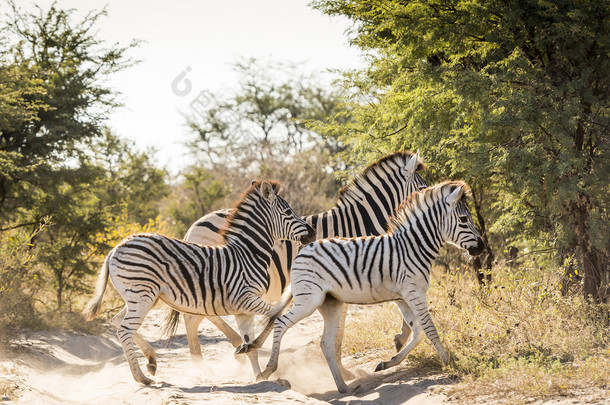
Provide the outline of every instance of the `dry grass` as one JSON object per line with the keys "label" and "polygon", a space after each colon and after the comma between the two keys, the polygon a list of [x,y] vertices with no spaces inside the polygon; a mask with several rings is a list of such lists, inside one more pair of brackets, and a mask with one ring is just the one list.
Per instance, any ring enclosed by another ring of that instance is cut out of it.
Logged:
{"label": "dry grass", "polygon": [[[435,274],[428,295],[430,309],[444,345],[451,354],[452,363],[444,370],[457,376],[459,382],[449,389],[452,397],[463,400],[485,397],[501,402],[511,403],[562,396],[570,396],[589,389],[610,389],[610,330],[596,315],[608,313],[608,307],[592,306],[580,296],[564,297],[559,293],[560,270],[542,269],[531,263],[518,269],[494,268],[494,283],[488,287],[480,287],[469,277],[463,275]],[[393,337],[399,330],[401,320],[398,311],[389,304],[385,304],[374,310],[374,318],[356,315],[347,320],[343,353],[358,356],[371,353],[387,358],[393,354]],[[406,359],[415,367],[429,368],[431,363],[439,363],[436,353],[426,339]]]}
{"label": "dry grass", "polygon": [[21,384],[19,375],[20,375],[18,368],[13,364],[9,362],[2,362],[0,365],[0,401],[15,400],[18,396],[20,389],[21,391],[20,384]]}
{"label": "dry grass", "polygon": [[29,240],[36,234],[0,232],[0,344],[6,343],[16,336],[20,327],[33,327],[39,322],[35,312],[35,298],[40,290],[40,281],[38,276],[30,267],[35,253]]}
{"label": "dry grass", "polygon": [[343,355],[358,355],[363,353],[378,352],[383,355],[395,353],[394,346],[392,342],[393,336],[400,331],[400,327],[402,320],[398,311],[393,303],[386,303],[373,306],[372,311],[358,311],[357,307],[349,308],[356,311],[347,316],[343,349]]}

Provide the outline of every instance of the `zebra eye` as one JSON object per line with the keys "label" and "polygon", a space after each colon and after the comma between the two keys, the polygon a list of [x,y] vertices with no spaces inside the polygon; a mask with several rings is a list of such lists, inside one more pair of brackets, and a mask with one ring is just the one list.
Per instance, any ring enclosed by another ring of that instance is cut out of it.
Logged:
{"label": "zebra eye", "polygon": [[459,216],[458,219],[460,222],[461,223],[467,223],[468,221],[468,217],[466,216]]}
{"label": "zebra eye", "polygon": [[287,216],[291,215],[291,210],[292,209],[288,208],[282,211],[284,215],[288,215]]}

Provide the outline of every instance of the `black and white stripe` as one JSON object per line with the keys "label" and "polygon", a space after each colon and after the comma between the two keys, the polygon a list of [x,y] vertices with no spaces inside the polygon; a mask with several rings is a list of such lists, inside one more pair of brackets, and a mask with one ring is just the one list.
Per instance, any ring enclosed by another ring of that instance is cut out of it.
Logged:
{"label": "black and white stripe", "polygon": [[[303,217],[316,233],[316,239],[335,237],[351,237],[382,234],[386,232],[389,218],[406,197],[413,192],[424,188],[428,185],[418,172],[425,167],[418,154],[402,151],[386,155],[369,165],[348,184],[339,191],[337,200],[332,208],[324,212]],[[271,279],[270,288],[267,298],[271,301],[278,300],[289,281],[290,265],[298,253],[295,245],[288,241],[282,241],[276,248],[269,271]],[[231,212],[227,209],[222,209],[208,214],[196,221],[188,230],[184,239],[195,243],[220,244],[223,239],[218,235],[226,226],[226,218]]]}
{"label": "black and white stripe", "polygon": [[[417,154],[402,151],[386,155],[369,165],[347,185],[340,190],[335,205],[327,211],[302,218],[315,229],[316,239],[332,237],[351,237],[383,234],[387,229],[389,218],[406,197],[413,192],[428,186],[419,173],[425,166]],[[265,298],[268,302],[277,301],[290,281],[290,267],[298,252],[298,246],[290,241],[282,241],[276,246],[269,269],[270,284]],[[230,210],[220,210],[203,216],[189,228],[185,239],[194,243],[212,242],[223,243],[218,235],[226,225],[225,218]],[[186,314],[184,316],[190,351],[193,359],[200,360],[201,354],[197,333],[198,326],[203,318]],[[222,330],[236,348],[242,341],[220,317],[209,317],[209,320]],[[178,313],[173,311],[168,318],[166,330],[170,332],[177,324]],[[408,327],[403,325],[403,341],[409,336]]]}
{"label": "black and white stripe", "polygon": [[271,315],[274,309],[261,298],[269,287],[268,269],[275,241],[289,239],[295,242],[313,240],[313,230],[290,207],[279,195],[279,183],[268,181],[257,181],[248,189],[228,219],[228,225],[223,231],[224,243],[220,246],[204,246],[157,234],[138,234],[127,238],[117,245],[107,257],[98,279],[97,293],[84,311],[85,318],[91,319],[98,313],[108,277],[127,305],[112,321],[118,326],[118,335],[135,380],[148,385],[152,381],[143,374],[139,366],[133,344],[140,346],[149,360],[148,370],[153,374],[156,370],[156,360],[151,347],[137,334],[137,330],[156,301],[160,299],[174,309],[182,312],[201,315],[218,315],[239,314],[250,329],[254,314]]}
{"label": "black and white stripe", "polygon": [[[319,240],[303,248],[294,261],[291,271],[291,285],[294,304],[289,312],[275,320],[272,354],[268,365],[261,377],[266,378],[277,369],[279,350],[282,337],[286,330],[318,309],[323,316],[325,323],[321,346],[339,391],[344,392],[348,389],[340,371],[336,342],[341,339],[340,315],[344,310],[345,304],[372,304],[394,300],[401,311],[404,321],[410,324],[413,332],[410,342],[393,358],[378,365],[377,371],[399,364],[412,349],[421,341],[424,333],[432,342],[445,365],[448,361],[448,355],[442,346],[436,329],[429,313],[425,294],[429,286],[431,265],[443,245],[448,242],[468,250],[470,254],[478,254],[483,248],[483,242],[474,226],[468,208],[461,198],[467,185],[463,182],[445,182],[413,194],[402,204],[389,224],[388,233],[378,236]],[[251,344],[246,344],[237,351],[247,352],[260,346],[270,327]],[[288,296],[283,302],[290,302]]]}

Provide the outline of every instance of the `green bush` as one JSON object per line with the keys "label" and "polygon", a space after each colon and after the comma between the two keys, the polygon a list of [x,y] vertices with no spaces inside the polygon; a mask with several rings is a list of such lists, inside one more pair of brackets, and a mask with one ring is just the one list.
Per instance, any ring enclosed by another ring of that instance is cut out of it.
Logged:
{"label": "green bush", "polygon": [[31,234],[21,231],[6,232],[0,233],[0,342],[6,342],[15,336],[20,328],[33,326],[39,323],[40,319],[36,316],[35,305],[36,295],[40,288],[39,276],[31,265],[35,256],[35,251],[31,241],[42,227]]}

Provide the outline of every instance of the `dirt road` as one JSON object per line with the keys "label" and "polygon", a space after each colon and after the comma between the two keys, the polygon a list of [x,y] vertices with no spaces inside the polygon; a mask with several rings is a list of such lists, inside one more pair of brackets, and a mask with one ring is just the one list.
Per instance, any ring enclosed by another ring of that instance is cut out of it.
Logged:
{"label": "dirt road", "polygon": [[[396,369],[373,374],[374,362],[353,367],[346,358],[347,367],[359,377],[355,380],[363,386],[359,394],[346,396],[338,393],[318,344],[322,328],[322,318],[316,313],[287,332],[283,342],[279,370],[272,376],[290,381],[291,389],[272,382],[255,383],[249,364],[243,356],[234,357],[232,345],[207,320],[202,323],[200,332],[204,361],[203,366],[195,366],[190,359],[183,327],[168,347],[159,337],[159,328],[163,315],[163,310],[152,310],[140,331],[157,351],[158,367],[154,386],[143,386],[133,380],[121,348],[113,332],[109,331],[101,336],[58,332],[34,333],[24,337],[22,344],[26,349],[15,355],[0,354],[0,384],[18,387],[14,392],[19,395],[15,403],[32,404],[135,404],[142,405],[214,403],[219,404],[252,403],[359,404],[412,404],[435,405],[445,403],[445,398],[441,393],[431,393],[448,382],[442,378],[419,378],[407,364]],[[261,350],[261,366],[266,364],[268,347]]]}

